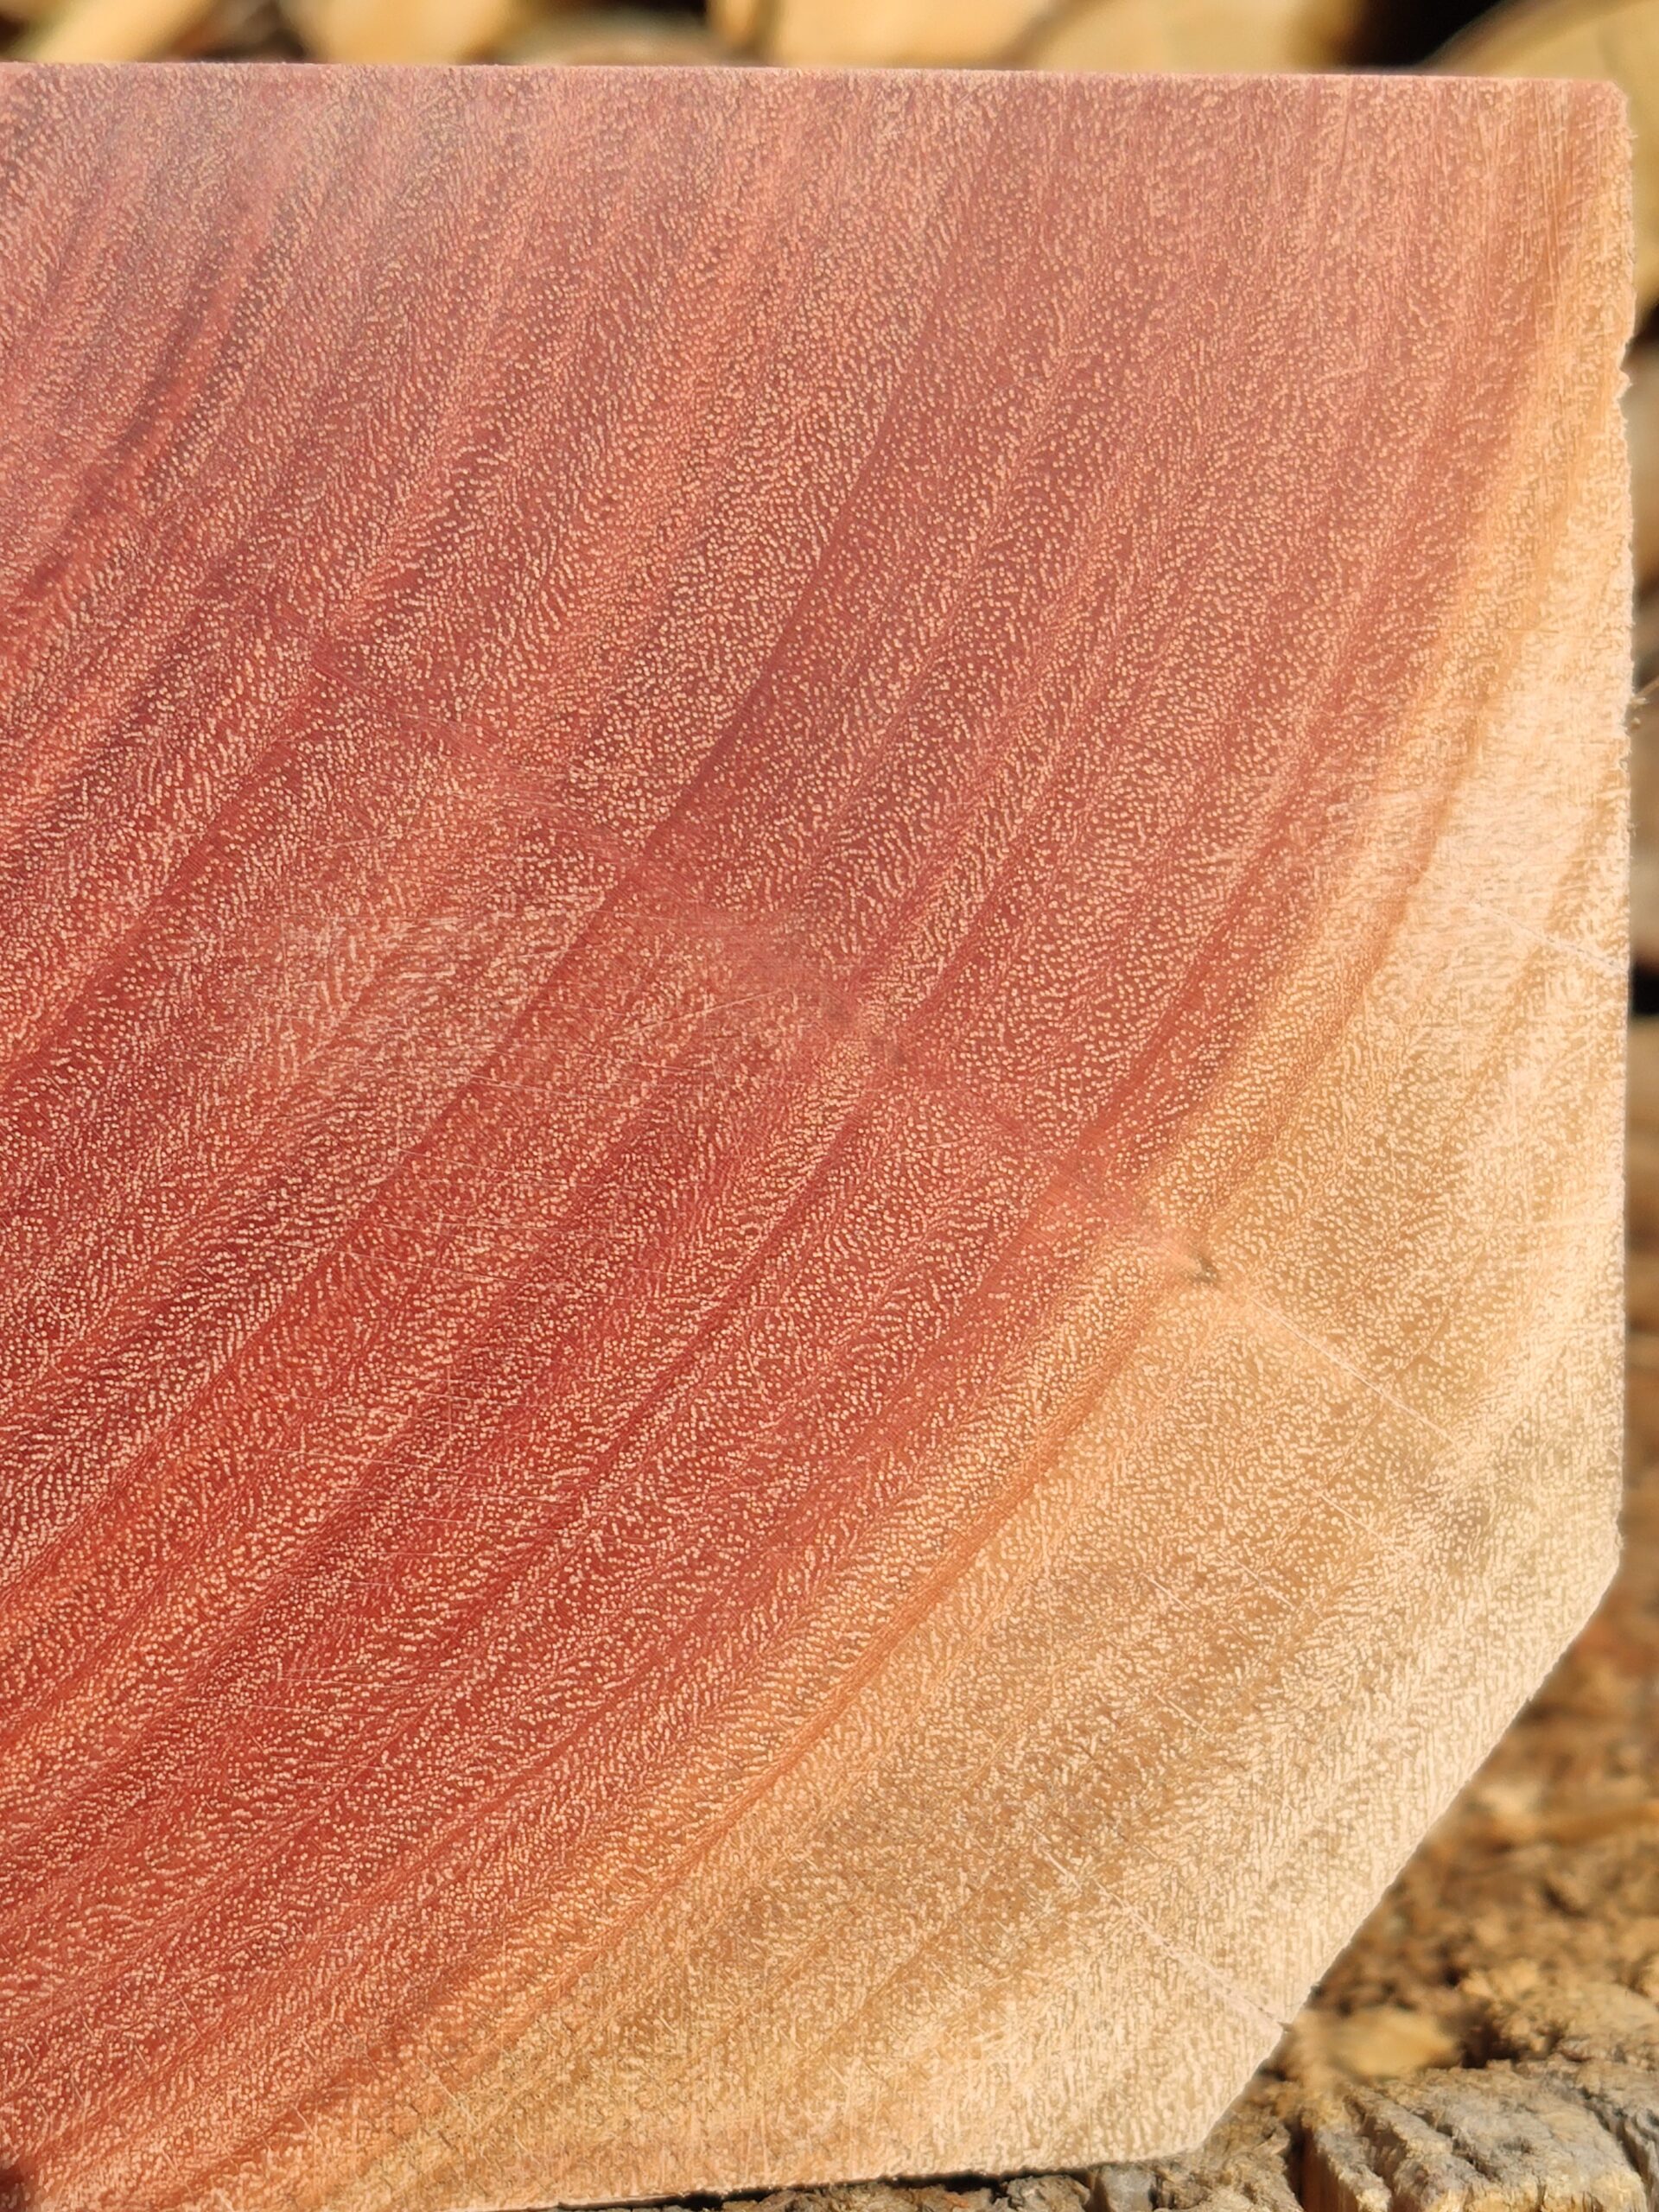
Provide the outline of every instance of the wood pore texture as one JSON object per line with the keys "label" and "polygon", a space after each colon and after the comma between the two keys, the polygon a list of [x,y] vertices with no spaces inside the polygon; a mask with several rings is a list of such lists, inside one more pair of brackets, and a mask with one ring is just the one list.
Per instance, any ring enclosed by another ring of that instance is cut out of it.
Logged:
{"label": "wood pore texture", "polygon": [[1616,387],[1630,304],[1624,120],[1605,87],[1469,81],[13,67],[0,74],[1,1429],[6,1501],[0,1652],[0,2164],[41,2212],[435,2212],[874,2175],[1071,2165],[1195,2142],[1589,1608],[1611,1568],[1617,1481],[1626,552]]}

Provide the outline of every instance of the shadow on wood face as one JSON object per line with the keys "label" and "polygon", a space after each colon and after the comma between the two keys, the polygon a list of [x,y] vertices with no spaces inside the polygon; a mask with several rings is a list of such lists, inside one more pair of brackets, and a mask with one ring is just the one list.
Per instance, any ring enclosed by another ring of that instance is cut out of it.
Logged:
{"label": "shadow on wood face", "polygon": [[5,349],[0,352],[0,880],[3,884],[0,1432],[13,1501],[0,1609],[0,2142],[74,2212],[539,2202],[887,2172],[1067,2165],[1195,2139],[1590,1603],[1610,1565],[1616,1446],[1623,504],[1613,397],[1627,302],[1620,122],[1583,86],[246,70],[0,77]]}

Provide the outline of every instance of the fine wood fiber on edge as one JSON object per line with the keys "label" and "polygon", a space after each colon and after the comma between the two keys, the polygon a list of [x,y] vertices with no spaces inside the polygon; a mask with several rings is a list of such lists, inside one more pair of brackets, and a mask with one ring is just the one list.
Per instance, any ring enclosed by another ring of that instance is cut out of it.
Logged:
{"label": "fine wood fiber on edge", "polygon": [[191,69],[0,74],[0,1430],[10,1503],[0,1611],[0,2159],[53,2212],[443,2212],[873,2174],[1075,2165],[1195,2141],[1589,1607],[1611,1568],[1616,1477],[1625,516],[1614,397],[1630,302],[1624,130],[1600,87],[1459,83]]}

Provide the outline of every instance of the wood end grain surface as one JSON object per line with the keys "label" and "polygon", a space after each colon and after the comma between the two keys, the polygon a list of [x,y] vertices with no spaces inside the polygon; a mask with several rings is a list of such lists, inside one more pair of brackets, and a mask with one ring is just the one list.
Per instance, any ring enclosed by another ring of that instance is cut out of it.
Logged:
{"label": "wood end grain surface", "polygon": [[1604,87],[1526,83],[247,68],[0,72],[0,2163],[40,2212],[423,2212],[1150,2155],[1197,2139],[1588,1609],[1611,1570],[1617,1481],[1626,512],[1615,402],[1630,298],[1625,128]]}

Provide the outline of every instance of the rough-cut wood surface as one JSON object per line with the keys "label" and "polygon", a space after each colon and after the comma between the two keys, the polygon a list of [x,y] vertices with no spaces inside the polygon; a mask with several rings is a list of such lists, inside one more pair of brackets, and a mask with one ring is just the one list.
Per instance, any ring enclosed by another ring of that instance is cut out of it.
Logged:
{"label": "rough-cut wood surface", "polygon": [[1593,1599],[1611,1562],[1622,885],[1623,503],[1614,394],[1629,299],[1620,112],[1599,88],[1459,83],[199,71],[12,72],[0,79],[0,741],[6,1586],[0,1608],[0,2139],[19,2189],[61,2212],[503,2205],[891,2171],[1002,2170],[1166,2150],[1198,2136]]}
{"label": "rough-cut wood surface", "polygon": [[1605,1600],[1548,1683],[1393,1885],[1241,2101],[1203,2145],[1181,2156],[999,2184],[896,2190],[882,2185],[774,2196],[766,2212],[1659,2212],[1659,1344],[1643,1280],[1656,1263],[1659,1174],[1648,1154],[1659,1132],[1659,1021],[1638,1020],[1631,1034],[1632,1246],[1629,1263],[1628,1477],[1621,1567]]}

